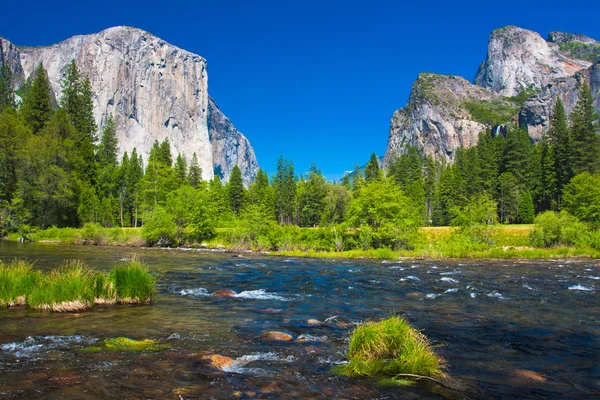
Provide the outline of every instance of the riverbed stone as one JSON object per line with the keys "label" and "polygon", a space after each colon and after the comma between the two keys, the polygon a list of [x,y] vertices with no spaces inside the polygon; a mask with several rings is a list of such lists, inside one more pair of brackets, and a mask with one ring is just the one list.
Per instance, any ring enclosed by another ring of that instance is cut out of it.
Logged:
{"label": "riverbed stone", "polygon": [[221,370],[230,366],[233,364],[233,360],[228,357],[216,354],[210,354],[202,356],[202,360],[206,362],[210,366],[215,368]]}
{"label": "riverbed stone", "polygon": [[321,325],[324,323],[316,319],[310,319],[306,322],[310,325]]}
{"label": "riverbed stone", "polygon": [[268,331],[261,334],[262,339],[269,341],[277,341],[288,342],[293,340],[292,336],[286,333],[278,331]]}
{"label": "riverbed stone", "polygon": [[528,370],[517,369],[512,372],[513,377],[518,381],[527,382],[532,382],[543,383],[547,382],[546,376],[539,372]]}
{"label": "riverbed stone", "polygon": [[236,295],[237,294],[235,291],[228,289],[221,289],[223,290],[219,290],[213,293],[212,294],[213,297],[231,297]]}

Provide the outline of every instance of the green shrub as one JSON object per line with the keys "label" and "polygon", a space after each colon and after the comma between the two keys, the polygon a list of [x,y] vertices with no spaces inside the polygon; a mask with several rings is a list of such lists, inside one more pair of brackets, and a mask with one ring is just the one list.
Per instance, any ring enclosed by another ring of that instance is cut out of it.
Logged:
{"label": "green shrub", "polygon": [[533,247],[552,247],[561,245],[570,246],[582,241],[586,233],[587,229],[586,225],[582,223],[575,217],[564,211],[558,213],[551,211],[547,211],[537,216],[534,221],[534,228],[530,235],[530,242]]}
{"label": "green shrub", "polygon": [[496,100],[492,101],[482,100],[478,102],[464,102],[463,105],[469,112],[474,120],[481,123],[491,126],[497,126],[509,122],[515,114],[519,111],[519,107],[513,104],[503,101]]}
{"label": "green shrub", "polygon": [[401,317],[394,316],[378,322],[370,322],[359,325],[351,335],[349,348],[347,355],[349,362],[344,369],[344,373],[351,376],[388,377],[392,377],[398,374],[414,374],[437,378],[444,377],[445,362],[435,354],[429,341],[422,333],[411,327],[409,323]]}
{"label": "green shrub", "polygon": [[98,245],[106,245],[108,242],[108,236],[109,238],[108,230],[104,228],[99,224],[95,223],[86,223],[83,227],[78,234],[78,241],[84,243],[88,243]]}
{"label": "green shrub", "polygon": [[149,246],[171,246],[176,244],[175,239],[177,231],[177,227],[172,217],[163,207],[158,206],[146,216],[142,230],[142,238],[147,242]]}

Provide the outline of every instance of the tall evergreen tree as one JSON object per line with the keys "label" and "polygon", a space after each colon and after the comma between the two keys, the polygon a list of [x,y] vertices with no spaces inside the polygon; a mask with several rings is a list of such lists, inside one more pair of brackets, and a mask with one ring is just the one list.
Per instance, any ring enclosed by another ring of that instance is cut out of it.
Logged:
{"label": "tall evergreen tree", "polygon": [[299,221],[299,226],[314,226],[318,225],[320,221],[325,208],[325,201],[328,191],[327,183],[321,172],[313,162],[310,169],[308,178],[301,181],[298,187],[298,199]]}
{"label": "tall evergreen tree", "polygon": [[379,168],[379,162],[378,158],[375,153],[372,153],[372,154],[365,168],[365,178],[367,181],[375,179],[378,179],[380,175]]}
{"label": "tall evergreen tree", "polygon": [[563,103],[559,97],[554,108],[548,132],[548,138],[550,147],[549,152],[553,159],[553,179],[554,177],[553,193],[554,201],[560,205],[564,188],[573,176],[573,154],[572,149],[571,136],[567,122],[567,118]]}
{"label": "tall evergreen tree", "polygon": [[573,172],[575,175],[586,171],[592,174],[600,169],[600,144],[598,132],[598,115],[594,107],[594,101],[588,83],[584,81],[579,92],[579,97],[571,114],[572,155],[573,163]]}
{"label": "tall evergreen tree", "polygon": [[175,177],[177,181],[178,186],[180,186],[187,182],[187,161],[185,155],[178,154],[175,164],[174,169],[175,167]]}
{"label": "tall evergreen tree", "polygon": [[117,165],[118,147],[118,140],[116,128],[112,115],[110,115],[102,131],[102,135],[100,143],[98,147],[98,151],[97,155],[100,168],[101,168],[107,165]]}
{"label": "tall evergreen tree", "polygon": [[202,170],[199,166],[197,157],[194,151],[192,158],[189,169],[188,176],[188,182],[192,187],[197,188],[201,185],[202,181]]}
{"label": "tall evergreen tree", "polygon": [[13,81],[12,73],[8,62],[5,61],[3,65],[0,69],[0,112],[8,108],[15,108],[14,86]]}
{"label": "tall evergreen tree", "polygon": [[280,156],[277,163],[277,172],[273,179],[273,186],[275,190],[275,211],[277,219],[280,224],[289,224],[294,222],[295,212],[297,184],[295,179],[294,168],[292,162],[287,160]]}
{"label": "tall evergreen tree", "polygon": [[229,180],[227,189],[230,206],[232,211],[238,216],[244,205],[245,197],[245,189],[243,185],[242,173],[239,166],[235,165],[232,170]]}
{"label": "tall evergreen tree", "polygon": [[24,99],[21,112],[25,122],[31,129],[33,133],[38,133],[51,118],[53,113],[53,95],[47,73],[40,61],[31,85]]}
{"label": "tall evergreen tree", "polygon": [[518,127],[515,125],[510,125],[507,132],[506,143],[502,159],[501,171],[511,173],[516,179],[519,185],[524,186],[528,185],[530,175],[529,164],[528,164],[531,152],[531,141],[527,132],[522,128]]}

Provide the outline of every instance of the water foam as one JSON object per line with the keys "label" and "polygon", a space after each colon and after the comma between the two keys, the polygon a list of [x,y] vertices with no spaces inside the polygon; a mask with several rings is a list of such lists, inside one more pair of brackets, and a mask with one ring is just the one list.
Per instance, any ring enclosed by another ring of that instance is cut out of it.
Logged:
{"label": "water foam", "polygon": [[500,293],[496,291],[495,291],[487,294],[487,297],[502,299],[506,298]]}
{"label": "water foam", "polygon": [[232,296],[232,297],[248,299],[272,300],[286,301],[290,301],[290,299],[286,298],[274,293],[270,293],[261,288],[256,290],[243,291]]}
{"label": "water foam", "polygon": [[185,296],[196,297],[194,298],[210,296],[210,294],[207,289],[203,288],[199,287],[201,288],[184,289],[180,291],[179,292],[180,295]]}
{"label": "water foam", "polygon": [[1,351],[11,354],[16,357],[23,358],[30,358],[34,357],[43,351],[50,350],[67,350],[78,344],[92,344],[97,340],[77,335],[73,335],[71,336],[30,336],[21,342],[8,343],[0,346]]}
{"label": "water foam", "polygon": [[568,290],[586,291],[593,291],[596,289],[589,287],[578,284],[577,285],[569,286]]}
{"label": "water foam", "polygon": [[443,277],[439,280],[443,282],[454,283],[459,283],[459,281],[455,279],[447,277]]}

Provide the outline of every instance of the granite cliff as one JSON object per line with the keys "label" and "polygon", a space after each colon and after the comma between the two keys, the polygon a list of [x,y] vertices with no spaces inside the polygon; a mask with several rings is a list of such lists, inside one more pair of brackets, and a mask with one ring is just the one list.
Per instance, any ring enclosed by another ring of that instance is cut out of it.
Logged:
{"label": "granite cliff", "polygon": [[17,74],[21,69],[23,78],[30,76],[41,62],[47,70],[56,98],[60,98],[61,90],[60,83],[68,64],[74,59],[84,75],[89,77],[94,95],[94,115],[100,130],[111,113],[117,125],[120,152],[129,152],[134,148],[146,159],[155,140],[169,139],[174,154],[184,154],[189,161],[195,152],[205,180],[213,179],[215,169],[221,172],[221,177],[226,181],[234,164],[239,165],[243,172],[246,183],[251,181],[257,169],[257,163],[251,146],[247,139],[232,126],[227,118],[228,124],[214,124],[209,128],[211,111],[209,106],[207,61],[200,56],[174,46],[142,30],[128,27],[113,27],[96,34],[75,36],[56,45],[32,48],[26,47],[18,49],[4,40],[2,46],[4,54]]}
{"label": "granite cliff", "polygon": [[493,31],[490,36],[486,60],[479,67],[473,84],[462,78],[430,74],[420,74],[413,86],[407,105],[392,114],[387,150],[384,159],[385,167],[394,156],[404,153],[406,146],[416,146],[439,160],[453,161],[454,153],[459,146],[469,147],[476,145],[478,134],[515,120],[526,126],[532,140],[539,141],[546,132],[556,98],[561,97],[569,114],[574,107],[582,81],[586,81],[590,84],[597,109],[600,110],[600,43],[585,36],[552,31],[546,41],[537,33],[516,27],[509,26]]}

